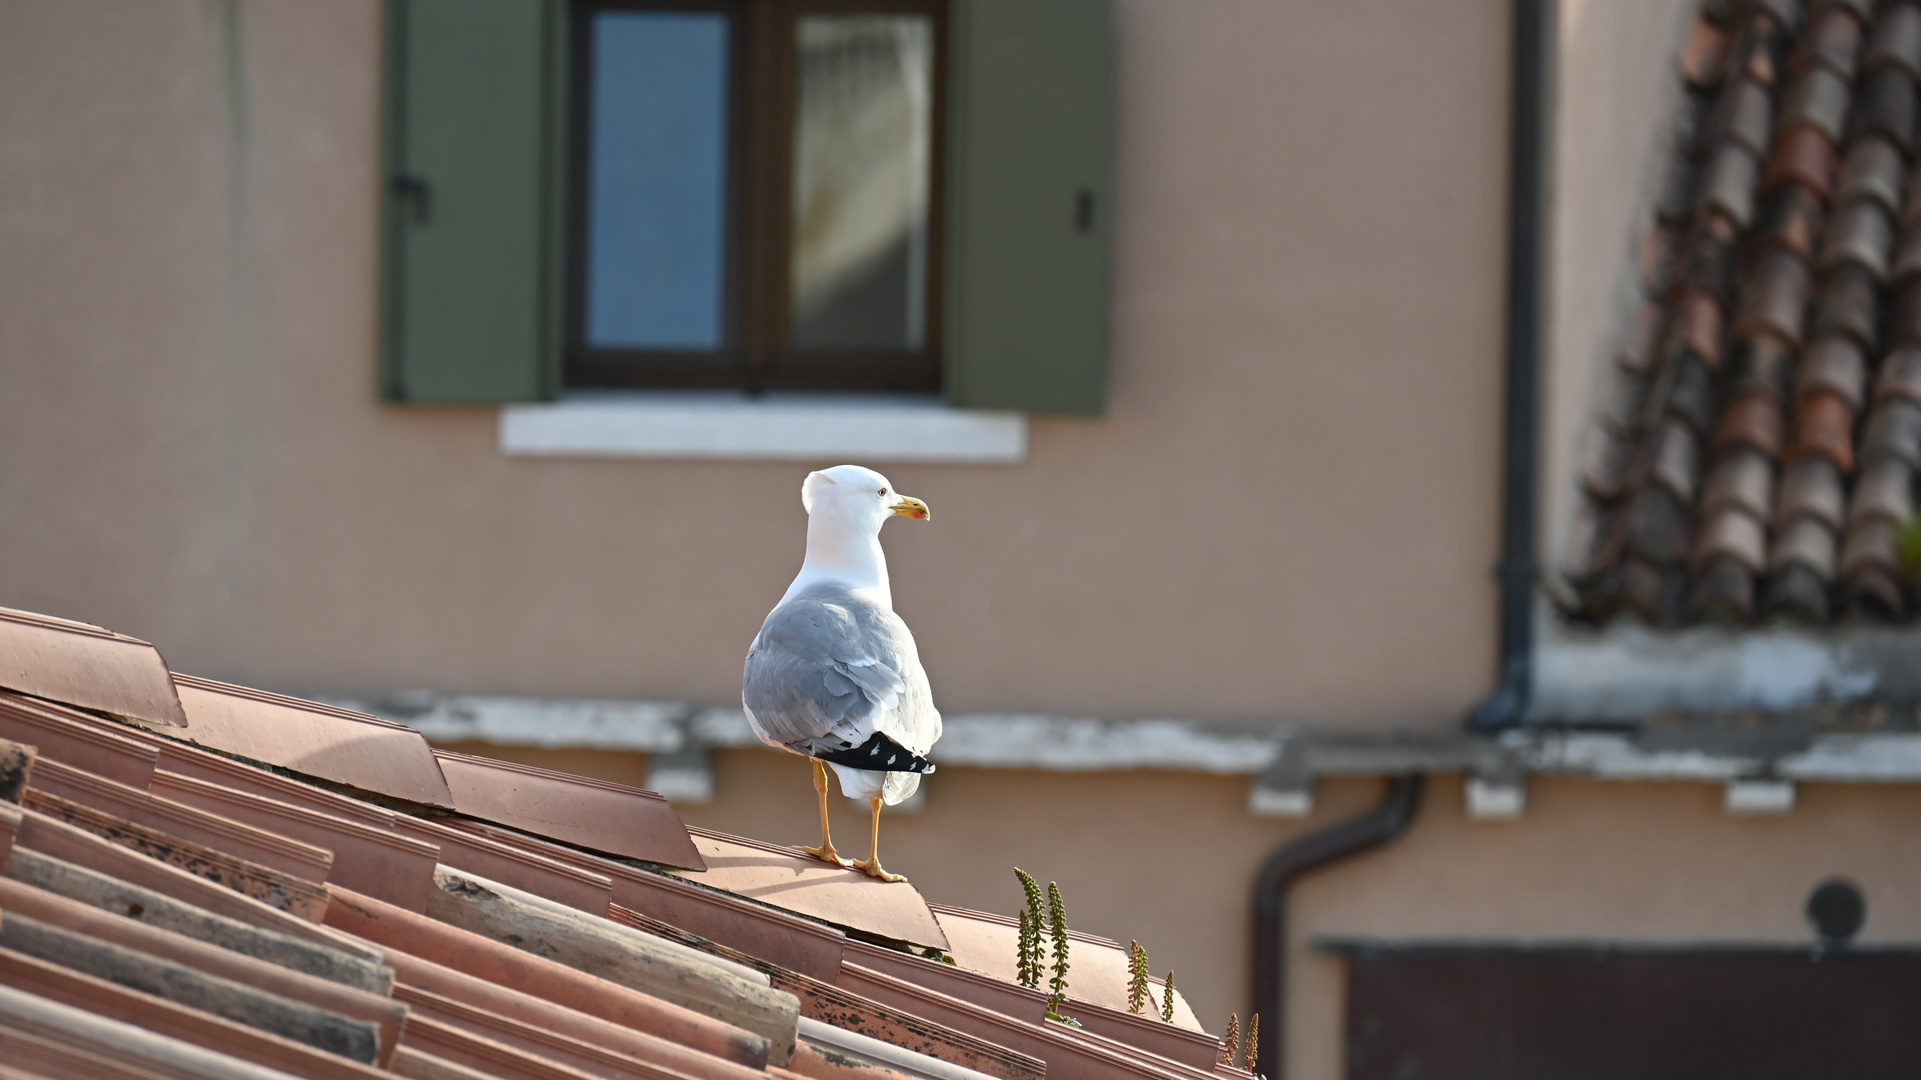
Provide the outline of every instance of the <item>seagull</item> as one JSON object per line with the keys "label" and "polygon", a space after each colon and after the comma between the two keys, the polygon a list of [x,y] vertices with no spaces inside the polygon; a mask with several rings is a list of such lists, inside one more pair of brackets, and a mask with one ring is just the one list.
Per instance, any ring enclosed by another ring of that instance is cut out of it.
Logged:
{"label": "seagull", "polygon": [[[821,817],[822,845],[796,848],[819,859],[893,883],[906,879],[883,869],[877,852],[881,806],[897,804],[915,793],[922,775],[936,770],[925,756],[942,734],[942,724],[910,630],[893,610],[889,576],[878,536],[883,523],[898,515],[925,522],[931,515],[924,501],[898,493],[884,475],[857,465],[842,465],[808,474],[802,485],[802,503],[809,515],[805,558],[799,573],[756,635],[745,660],[742,700],[750,725],[763,743],[811,758]],[[827,806],[829,766],[838,777],[843,795],[868,801],[872,816],[870,858],[854,862],[841,857],[830,840]]]}

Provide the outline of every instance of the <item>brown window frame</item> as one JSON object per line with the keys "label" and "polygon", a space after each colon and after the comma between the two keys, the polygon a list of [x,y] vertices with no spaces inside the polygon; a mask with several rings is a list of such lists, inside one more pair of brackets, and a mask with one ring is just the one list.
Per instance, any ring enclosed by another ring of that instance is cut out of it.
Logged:
{"label": "brown window frame", "polygon": [[[941,330],[947,49],[947,0],[576,0],[571,10],[567,119],[563,382],[569,388],[658,387],[760,390],[790,389],[938,394],[942,388]],[[590,145],[591,33],[594,13],[609,10],[717,12],[730,18],[726,214],[721,347],[714,351],[592,348],[585,342],[587,203]],[[923,345],[919,351],[798,350],[786,346],[790,328],[789,291],[793,141],[797,106],[796,23],[803,14],[835,13],[924,14],[932,26],[932,113]]]}

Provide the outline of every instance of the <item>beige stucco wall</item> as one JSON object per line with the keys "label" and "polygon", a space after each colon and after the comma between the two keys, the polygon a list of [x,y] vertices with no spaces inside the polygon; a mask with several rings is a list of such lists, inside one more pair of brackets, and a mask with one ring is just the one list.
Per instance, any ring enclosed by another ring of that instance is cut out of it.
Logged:
{"label": "beige stucco wall", "polygon": [[1550,567],[1560,565],[1579,496],[1578,479],[1583,445],[1593,436],[1596,407],[1640,299],[1636,242],[1652,221],[1652,206],[1671,145],[1672,122],[1683,94],[1675,61],[1689,19],[1698,5],[1692,0],[1559,0],[1550,189],[1551,204],[1547,332],[1543,350],[1542,520],[1543,556]]}
{"label": "beige stucco wall", "polygon": [[[727,701],[735,696],[743,647],[799,562],[801,465],[507,459],[496,450],[493,411],[385,407],[374,400],[379,17],[376,2],[8,0],[0,4],[0,508],[0,603],[90,620],[161,642],[178,669],[289,689],[358,692],[404,689]],[[1103,421],[1035,420],[1029,461],[1017,467],[902,466],[890,474],[938,510],[931,526],[888,529],[897,591],[945,707],[1449,726],[1491,681],[1505,118],[1505,3],[1122,2],[1119,195],[1112,409]]]}

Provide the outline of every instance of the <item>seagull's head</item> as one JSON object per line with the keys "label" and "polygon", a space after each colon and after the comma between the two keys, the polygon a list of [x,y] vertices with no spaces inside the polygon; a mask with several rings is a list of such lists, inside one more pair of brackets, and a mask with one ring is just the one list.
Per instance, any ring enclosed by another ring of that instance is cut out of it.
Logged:
{"label": "seagull's head", "polygon": [[924,521],[930,518],[929,508],[922,500],[899,493],[885,476],[873,470],[853,465],[842,465],[811,473],[803,481],[802,502],[811,518],[831,522],[873,536],[890,517],[901,516]]}

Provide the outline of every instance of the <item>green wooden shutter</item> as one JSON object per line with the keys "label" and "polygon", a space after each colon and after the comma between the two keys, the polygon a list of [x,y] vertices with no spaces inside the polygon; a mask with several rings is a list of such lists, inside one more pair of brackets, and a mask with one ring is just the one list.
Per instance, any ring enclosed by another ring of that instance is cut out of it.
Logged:
{"label": "green wooden shutter", "polygon": [[947,395],[956,405],[1098,415],[1104,406],[1112,206],[1113,0],[956,0],[951,9],[951,72],[947,136],[947,249],[944,316]]}
{"label": "green wooden shutter", "polygon": [[558,382],[557,288],[558,98],[562,14],[559,0],[389,0],[382,395],[391,400],[421,403],[487,403],[551,397]]}

